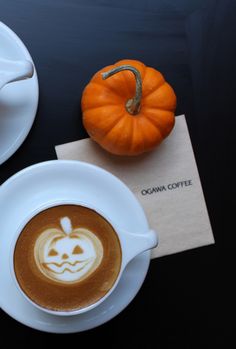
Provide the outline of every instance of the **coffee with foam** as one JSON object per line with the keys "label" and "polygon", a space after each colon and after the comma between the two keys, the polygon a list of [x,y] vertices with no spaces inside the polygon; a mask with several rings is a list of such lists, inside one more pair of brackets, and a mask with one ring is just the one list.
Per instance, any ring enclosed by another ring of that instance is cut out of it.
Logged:
{"label": "coffee with foam", "polygon": [[42,211],[29,221],[22,231],[17,241],[14,253],[14,265],[16,277],[20,287],[27,296],[38,305],[52,310],[65,311],[77,310],[95,303],[109,291],[115,282],[120,271],[121,259],[121,250],[118,237],[112,226],[100,215],[91,209],[76,205],[61,205]]}

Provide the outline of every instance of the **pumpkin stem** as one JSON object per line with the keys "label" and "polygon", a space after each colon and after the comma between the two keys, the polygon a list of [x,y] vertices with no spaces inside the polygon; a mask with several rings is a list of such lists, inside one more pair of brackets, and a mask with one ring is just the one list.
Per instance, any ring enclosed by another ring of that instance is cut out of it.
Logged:
{"label": "pumpkin stem", "polygon": [[136,82],[136,89],[135,96],[127,101],[126,104],[126,109],[130,114],[135,115],[139,113],[141,104],[142,92],[142,81],[140,72],[134,67],[130,65],[122,65],[114,68],[107,72],[102,73],[102,79],[106,79],[117,73],[125,70],[129,70],[134,74]]}

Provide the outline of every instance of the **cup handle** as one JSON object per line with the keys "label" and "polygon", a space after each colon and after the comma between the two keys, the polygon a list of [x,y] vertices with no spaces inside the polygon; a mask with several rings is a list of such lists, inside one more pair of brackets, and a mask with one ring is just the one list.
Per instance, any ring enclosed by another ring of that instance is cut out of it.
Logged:
{"label": "cup handle", "polygon": [[24,79],[33,77],[34,69],[33,65],[30,61],[26,60],[15,61],[3,59],[0,59],[0,89],[8,83],[21,80]]}
{"label": "cup handle", "polygon": [[157,246],[158,244],[158,235],[156,231],[154,230],[150,230],[146,233],[139,234],[128,232],[124,230],[119,229],[120,234],[119,234],[121,242],[122,248],[122,253],[123,267],[124,267],[135,257],[139,254],[145,251],[153,248]]}

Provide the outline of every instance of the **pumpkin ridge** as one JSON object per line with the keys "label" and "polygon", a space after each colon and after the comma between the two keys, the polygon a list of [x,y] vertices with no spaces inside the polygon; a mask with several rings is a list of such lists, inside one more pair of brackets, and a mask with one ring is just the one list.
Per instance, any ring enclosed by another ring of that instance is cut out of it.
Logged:
{"label": "pumpkin ridge", "polygon": [[146,121],[153,125],[155,127],[162,137],[163,138],[165,138],[165,135],[163,135],[161,129],[160,131],[160,127],[157,126],[154,121],[150,119],[147,115],[145,115]]}
{"label": "pumpkin ridge", "polygon": [[103,84],[101,81],[101,83],[98,81],[92,81],[91,84],[97,85],[106,89],[108,89],[112,91],[112,93],[116,94],[117,95],[122,98],[124,98],[124,96],[121,92],[120,94],[117,90],[115,90],[110,86],[106,86],[103,81]]}
{"label": "pumpkin ridge", "polygon": [[[121,112],[118,116],[118,114],[114,117],[113,118],[113,122],[112,120],[110,124],[109,125],[109,129],[106,131],[100,130],[100,131],[97,135],[96,139],[100,141],[104,139],[107,135],[116,125],[120,120],[122,118],[123,112]],[[91,138],[92,135],[92,132],[87,131]],[[86,124],[86,120],[85,119],[85,122]],[[89,111],[86,112],[89,113]],[[105,129],[107,128],[105,127],[104,127]],[[84,118],[86,119],[86,117]]]}
{"label": "pumpkin ridge", "polygon": [[136,122],[136,120],[135,118],[131,124],[130,138],[130,142],[129,147],[130,151],[132,151],[133,144],[134,134],[134,130],[135,126],[134,126]]}
{"label": "pumpkin ridge", "polygon": [[145,135],[144,134],[143,130],[141,127],[142,141],[142,148],[143,152],[144,150],[147,146],[146,144],[147,144]]}
{"label": "pumpkin ridge", "polygon": [[[144,81],[148,68],[145,64],[144,72],[143,70],[143,76],[141,77],[142,83]],[[140,72],[140,74],[141,74],[141,73]]]}
{"label": "pumpkin ridge", "polygon": [[[128,97],[127,95],[127,101],[129,98],[133,98],[134,93],[130,87],[129,77],[128,79],[126,75],[126,73],[124,71],[119,73],[123,80],[126,85],[127,91],[128,89],[130,96]],[[123,65],[124,63],[122,63],[121,65],[121,61],[118,62],[114,64],[114,68]],[[124,64],[129,64],[131,63],[127,62]]]}
{"label": "pumpkin ridge", "polygon": [[[122,73],[124,72],[120,72],[120,77],[122,80],[124,85],[125,85],[126,90],[130,95],[130,99],[132,96],[132,94],[130,90],[129,85],[126,78],[125,74]],[[114,64],[112,68],[114,68],[117,66],[115,65]],[[123,97],[122,94],[121,96]]]}
{"label": "pumpkin ridge", "polygon": [[140,127],[136,124],[138,124],[138,119],[135,119],[135,125],[139,130],[141,134],[142,144],[142,151],[140,152],[139,150],[139,154],[140,153],[144,151],[145,147],[145,143],[146,143],[145,137],[143,132],[142,127]]}
{"label": "pumpkin ridge", "polygon": [[103,80],[100,81],[102,82],[96,81],[91,81],[90,84],[92,84],[102,86],[106,88],[106,87]]}
{"label": "pumpkin ridge", "polygon": [[125,113],[121,114],[123,115],[120,115],[118,119],[120,120],[115,120],[114,124],[102,137],[102,139],[106,138],[109,134],[112,130],[113,131],[116,126],[122,121],[125,116]]}
{"label": "pumpkin ridge", "polygon": [[153,93],[158,89],[162,87],[166,82],[165,79],[161,84],[156,86],[156,87],[153,91],[147,92],[143,98],[144,101],[145,99],[145,98],[149,96]]}
{"label": "pumpkin ridge", "polygon": [[133,96],[133,93],[130,88],[129,84],[129,80],[126,78],[125,73],[126,72],[121,72],[119,73],[123,80],[125,85],[126,85],[126,88],[130,96],[129,98],[127,95],[127,99],[130,98],[134,97]]}
{"label": "pumpkin ridge", "polygon": [[146,119],[148,119],[149,122],[153,124],[152,125],[156,127],[160,133],[163,138],[165,138],[165,134],[163,133],[162,126],[160,123],[159,124],[157,120],[158,125],[156,124],[155,123],[155,122],[152,118],[147,115],[145,115]]}
{"label": "pumpkin ridge", "polygon": [[[150,101],[145,101],[150,98],[151,95],[155,93],[160,89],[166,85],[167,86],[169,91],[167,92],[173,92],[173,96],[171,97],[175,98],[175,105],[172,107],[168,106],[170,105],[164,106],[163,105],[156,108],[152,106],[151,108],[154,109],[160,109],[166,111],[174,111],[176,107],[176,98],[173,90],[171,86],[165,81],[161,86],[153,91],[149,94],[144,97],[143,96],[143,101],[142,105],[146,107],[149,103],[149,102]],[[160,100],[160,104],[162,104],[162,100]],[[170,99],[168,101],[170,104]],[[147,102],[147,104],[145,103]]]}
{"label": "pumpkin ridge", "polygon": [[102,139],[106,138],[109,133],[120,123],[125,116],[125,115],[123,112],[122,114],[118,116],[116,120],[114,120],[114,123],[111,127],[110,125],[110,129],[105,133],[104,134],[101,139]]}
{"label": "pumpkin ridge", "polygon": [[141,113],[146,114],[146,110],[148,113],[148,111],[152,111],[156,113],[158,111],[163,112],[161,111],[172,113],[173,115],[174,111],[171,110],[166,108],[162,108],[148,107],[147,105],[143,105],[143,109],[145,110],[141,110]]}
{"label": "pumpkin ridge", "polygon": [[108,103],[110,104],[105,104],[101,106],[88,107],[83,109],[83,112],[88,111],[94,110],[95,109],[106,108],[111,106],[112,107],[117,106],[115,107],[120,106],[120,103],[114,104],[112,104]]}
{"label": "pumpkin ridge", "polygon": [[[161,132],[157,126],[150,122],[149,121],[149,119],[145,116],[142,118],[146,121],[145,122],[147,126],[149,124],[149,128],[152,127],[155,131],[155,135],[152,135],[151,139],[150,137],[150,131],[151,131],[150,129],[148,134],[146,131],[146,128],[144,127],[141,129],[143,134],[144,134],[145,148],[146,150],[144,151],[148,151],[152,149],[153,149],[153,140],[155,140],[154,146],[157,141],[160,144],[164,138],[162,136]],[[153,132],[153,131],[151,132],[152,134]]]}
{"label": "pumpkin ridge", "polygon": [[112,93],[115,97],[116,95],[118,100],[119,98],[119,103],[123,103],[123,99],[122,97],[124,96],[119,95],[116,90],[115,92],[112,88],[109,87],[111,86],[107,86],[104,84],[100,84],[96,82],[92,81],[90,82],[90,86],[95,85],[100,87],[101,88],[102,88],[110,94]]}
{"label": "pumpkin ridge", "polygon": [[[174,108],[173,110],[168,107],[163,107],[159,108],[151,107],[150,109],[162,111],[174,112]],[[148,106],[143,103],[145,102],[141,103],[144,105],[142,106],[146,108]]]}
{"label": "pumpkin ridge", "polygon": [[132,98],[132,91],[130,89],[129,83],[124,73],[122,72],[120,72],[120,77],[121,75],[123,82],[124,80],[124,84],[126,85],[127,92],[128,90],[131,95]]}
{"label": "pumpkin ridge", "polygon": [[149,94],[144,97],[144,99],[148,96],[149,96],[154,93],[157,91],[155,90],[157,90],[163,86],[168,82],[165,81],[155,89],[149,93]]}

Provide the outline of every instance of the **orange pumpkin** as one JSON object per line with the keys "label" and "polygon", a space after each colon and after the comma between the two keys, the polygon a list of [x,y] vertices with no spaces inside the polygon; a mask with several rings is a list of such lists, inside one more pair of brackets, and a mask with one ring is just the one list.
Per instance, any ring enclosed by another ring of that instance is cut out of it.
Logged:
{"label": "orange pumpkin", "polygon": [[135,60],[121,60],[115,64],[104,68],[97,72],[85,88],[83,93],[82,100],[83,124],[90,137],[108,151],[114,154],[121,155],[137,155],[151,150],[162,142],[163,139],[168,136],[174,126],[175,119],[174,114],[176,103],[176,97],[172,88],[165,80],[161,73],[153,68],[145,66],[143,63]]}

